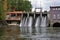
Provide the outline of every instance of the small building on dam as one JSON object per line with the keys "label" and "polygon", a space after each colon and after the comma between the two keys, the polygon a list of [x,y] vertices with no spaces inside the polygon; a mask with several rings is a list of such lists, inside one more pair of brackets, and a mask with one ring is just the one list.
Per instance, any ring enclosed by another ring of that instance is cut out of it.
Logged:
{"label": "small building on dam", "polygon": [[21,11],[16,11],[12,12],[7,12],[6,15],[6,19],[5,19],[9,25],[16,25],[20,23],[21,17],[21,15],[24,13]]}
{"label": "small building on dam", "polygon": [[[40,18],[40,23],[42,21],[43,17],[44,17],[48,18],[46,20],[46,25],[48,26],[50,22],[50,26],[52,27],[53,25],[53,27],[58,26],[59,28],[60,22],[60,6],[52,6],[51,5],[50,10],[48,13],[47,11],[41,12],[25,12],[19,11],[7,12],[6,16],[6,20],[9,25],[16,25],[20,24],[21,20],[23,20],[24,16],[25,17],[28,19],[30,18],[28,17],[33,17],[33,20],[36,21],[39,16]],[[35,22],[33,22],[33,25],[35,25]],[[50,14],[49,18],[48,15],[48,14]],[[43,23],[42,22],[42,24],[43,24]]]}
{"label": "small building on dam", "polygon": [[[7,12],[7,14],[6,14],[6,20],[9,25],[19,25],[21,21],[22,22],[23,19],[25,18],[26,19],[29,20],[30,17],[32,17],[34,21],[33,22],[32,26],[35,26],[35,22],[36,24],[39,24],[40,27],[41,22],[45,22],[41,24],[44,24],[44,23],[47,24],[47,19],[48,19],[46,12],[42,13],[41,12],[22,12],[20,11],[19,13],[18,11],[14,11],[14,12]],[[45,17],[47,18],[45,21],[43,20]],[[24,22],[26,22],[26,20]],[[37,20],[39,20],[37,21]],[[36,21],[37,21],[37,22]],[[38,22],[39,21],[39,22]],[[26,24],[27,25],[27,24]],[[37,26],[38,26],[38,25]]]}
{"label": "small building on dam", "polygon": [[53,27],[51,26],[56,27],[60,27],[60,6],[51,6],[50,9],[49,13],[50,15],[50,20],[49,18],[50,22],[50,26]]}

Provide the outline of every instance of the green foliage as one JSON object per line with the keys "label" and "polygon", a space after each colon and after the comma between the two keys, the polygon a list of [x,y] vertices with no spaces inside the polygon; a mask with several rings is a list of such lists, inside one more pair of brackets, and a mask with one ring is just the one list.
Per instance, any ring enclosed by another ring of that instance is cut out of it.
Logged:
{"label": "green foliage", "polygon": [[3,4],[1,0],[0,3],[1,1],[0,6],[0,20],[4,20],[5,18],[5,13],[4,15],[5,12],[3,8]]}
{"label": "green foliage", "polygon": [[15,0],[16,1],[12,0],[13,1],[9,1],[10,3],[11,8],[10,6],[11,10],[15,9],[17,11],[31,11],[32,6],[30,2],[30,1],[18,0],[19,1]]}
{"label": "green foliage", "polygon": [[2,10],[0,6],[0,20],[4,20],[5,18],[5,13],[4,15],[5,11],[3,9]]}

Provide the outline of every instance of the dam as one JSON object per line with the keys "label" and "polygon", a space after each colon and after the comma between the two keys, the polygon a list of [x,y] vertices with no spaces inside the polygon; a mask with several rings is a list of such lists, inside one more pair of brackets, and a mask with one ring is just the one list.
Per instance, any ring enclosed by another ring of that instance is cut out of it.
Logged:
{"label": "dam", "polygon": [[[20,22],[20,26],[19,24],[20,28],[21,36],[24,35],[22,36],[27,36],[32,37],[32,40],[35,40],[34,36],[35,37],[40,37],[39,35],[41,35],[41,38],[42,37],[45,35],[46,35],[46,30],[48,21],[47,23],[47,14],[34,13],[24,13],[26,14],[22,14],[22,20]],[[37,38],[39,39],[35,39],[38,40],[43,40],[45,39]],[[43,34],[42,35],[41,34],[42,32]],[[28,39],[27,38],[27,40],[28,40]]]}

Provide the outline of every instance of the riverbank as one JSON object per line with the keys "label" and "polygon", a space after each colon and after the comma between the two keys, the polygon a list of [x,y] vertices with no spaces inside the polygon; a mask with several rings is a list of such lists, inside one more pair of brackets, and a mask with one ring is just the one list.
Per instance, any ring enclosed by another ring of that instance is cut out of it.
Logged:
{"label": "riverbank", "polygon": [[[40,34],[35,34],[34,36],[33,34],[26,34],[26,35],[23,35],[23,34],[21,35],[20,33],[20,27],[15,25],[15,26],[14,25],[8,26],[7,25],[3,25],[2,27],[0,27],[1,30],[0,30],[0,32],[3,32],[1,33],[2,35],[0,36],[0,40],[35,40],[35,39],[38,40],[39,39],[39,40],[47,39],[47,40],[58,40],[60,36],[60,28],[57,27],[53,28],[53,27],[45,27],[45,28],[44,27],[41,27],[40,29],[43,29],[39,31],[43,31],[43,33],[40,33]],[[58,39],[56,39],[56,36]],[[24,29],[24,28],[23,28]],[[29,31],[29,30],[28,31]],[[31,30],[30,30],[31,31]],[[45,30],[45,31],[44,30]],[[2,33],[3,33],[3,34]],[[25,33],[24,33],[25,34]],[[23,36],[22,35],[23,35]],[[42,38],[41,38],[42,37]]]}
{"label": "riverbank", "polygon": [[2,25],[4,26],[0,27],[0,39],[3,40],[1,39],[8,40],[9,40],[13,37],[15,37],[20,34],[20,30],[18,26],[8,26],[7,28],[7,25]]}

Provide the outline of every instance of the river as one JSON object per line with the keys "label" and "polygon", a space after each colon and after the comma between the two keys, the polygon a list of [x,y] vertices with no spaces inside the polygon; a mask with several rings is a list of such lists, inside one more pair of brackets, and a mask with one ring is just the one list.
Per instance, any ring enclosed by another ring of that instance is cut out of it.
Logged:
{"label": "river", "polygon": [[[47,26],[46,22],[47,24],[46,17],[42,17],[41,21],[40,18],[40,16],[36,17],[36,19],[34,19],[31,15],[29,18],[25,18],[25,16],[22,21],[21,19],[21,24],[20,22],[19,26],[13,26],[5,27],[4,30],[4,32],[5,30],[4,35],[0,36],[0,40],[60,40],[60,28],[58,27],[47,27]],[[34,21],[34,20],[35,20],[36,21]],[[34,26],[33,24],[34,23]]]}
{"label": "river", "polygon": [[[40,32],[38,33],[35,32],[35,28],[32,29],[32,33],[29,32],[29,30],[28,30],[29,28],[27,29],[27,32],[23,32],[22,34],[19,30],[19,34],[13,36],[13,35],[9,35],[9,36],[5,35],[4,36],[0,36],[0,40],[60,40],[60,28],[57,27],[53,28],[53,27],[41,27],[41,28],[39,28]],[[21,28],[18,28],[21,29]],[[34,30],[34,33],[33,30]],[[13,28],[14,29],[14,27]],[[42,29],[42,30],[41,29]],[[44,30],[44,31],[43,30]],[[42,32],[43,31],[43,32]]]}

